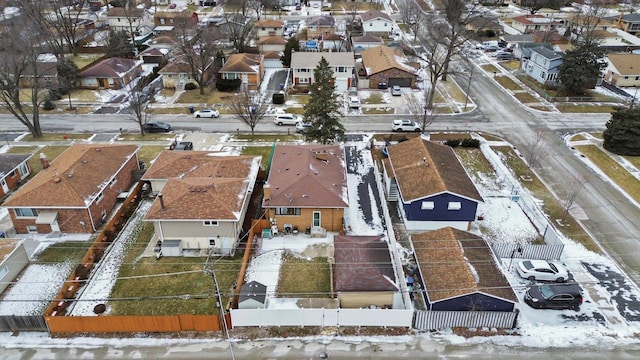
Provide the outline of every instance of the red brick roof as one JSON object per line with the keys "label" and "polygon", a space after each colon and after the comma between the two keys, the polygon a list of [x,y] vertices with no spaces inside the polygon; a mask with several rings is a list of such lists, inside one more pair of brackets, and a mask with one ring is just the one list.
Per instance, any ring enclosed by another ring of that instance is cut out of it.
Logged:
{"label": "red brick roof", "polygon": [[137,145],[80,144],[76,144],[71,146],[50,163],[49,167],[40,171],[34,178],[24,185],[5,202],[4,207],[85,207],[107,186],[109,182],[129,159],[136,154]]}

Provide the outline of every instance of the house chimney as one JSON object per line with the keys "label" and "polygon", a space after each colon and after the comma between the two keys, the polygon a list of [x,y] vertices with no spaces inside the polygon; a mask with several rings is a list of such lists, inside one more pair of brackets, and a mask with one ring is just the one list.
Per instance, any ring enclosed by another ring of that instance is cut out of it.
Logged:
{"label": "house chimney", "polygon": [[40,153],[39,157],[40,159],[42,169],[45,169],[49,167],[49,163],[46,157],[46,154],[44,153]]}
{"label": "house chimney", "polygon": [[270,200],[270,187],[269,183],[265,183],[263,186],[263,196],[264,200]]}
{"label": "house chimney", "polygon": [[163,196],[161,192],[159,195],[158,193],[158,197],[160,202],[161,210],[164,211],[165,209],[165,205],[163,200]]}

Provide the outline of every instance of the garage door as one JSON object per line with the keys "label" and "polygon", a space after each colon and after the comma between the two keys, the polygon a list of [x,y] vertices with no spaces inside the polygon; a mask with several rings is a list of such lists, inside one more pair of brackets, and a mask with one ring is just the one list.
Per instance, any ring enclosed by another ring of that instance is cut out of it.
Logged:
{"label": "garage door", "polygon": [[411,78],[389,78],[388,82],[388,86],[391,87],[395,85],[397,85],[401,87],[411,87]]}

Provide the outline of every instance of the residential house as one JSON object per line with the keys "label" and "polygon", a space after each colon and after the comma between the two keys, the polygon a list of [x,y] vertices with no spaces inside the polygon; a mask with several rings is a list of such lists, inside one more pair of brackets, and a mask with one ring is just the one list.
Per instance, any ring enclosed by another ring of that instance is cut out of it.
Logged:
{"label": "residential house", "polygon": [[35,68],[31,66],[26,66],[20,77],[19,84],[21,88],[31,88],[34,86],[36,78],[40,87],[50,88],[58,85],[58,80],[57,61],[39,61],[35,63]]}
{"label": "residential house", "polygon": [[277,145],[274,151],[268,178],[263,188],[264,192],[262,207],[273,225],[279,228],[283,228],[287,225],[295,230],[304,231],[313,235],[318,234],[322,235],[323,231],[339,231],[343,229],[344,213],[348,203],[344,149],[340,146],[332,145]]}
{"label": "residential house", "polygon": [[271,36],[275,36],[282,37],[284,33],[284,21],[275,19],[263,19],[256,22],[253,29],[256,29],[256,37],[259,38]]}
{"label": "residential house", "polygon": [[104,223],[116,204],[117,196],[131,187],[133,180],[133,171],[139,169],[136,145],[86,144],[73,144],[49,164],[47,158],[40,158],[44,168],[29,181],[12,194],[3,205],[7,208],[17,234],[58,232],[67,233],[93,233]]}
{"label": "residential house", "polygon": [[231,80],[236,79],[242,79],[242,84],[253,90],[257,90],[261,83],[264,73],[263,56],[259,54],[239,53],[241,54],[231,54],[219,71],[219,78]]}
{"label": "residential house", "polygon": [[269,51],[284,52],[287,42],[288,41],[281,36],[266,36],[260,38],[257,43],[258,47],[260,53],[264,53]]}
{"label": "residential house", "polygon": [[320,44],[322,51],[339,52],[346,51],[347,49],[346,39],[343,35],[335,34],[326,34],[321,36],[321,44]]}
{"label": "residential house", "polygon": [[125,58],[107,58],[82,71],[78,75],[81,88],[96,89],[121,89],[137,78],[142,74],[142,61]]}
{"label": "residential house", "polygon": [[525,42],[523,43],[518,43],[515,45],[513,53],[515,57],[523,61],[527,59],[530,59],[531,55],[531,49],[539,47],[544,47],[548,49],[553,51],[554,47],[551,43],[547,43]]}
{"label": "residential house", "polygon": [[266,306],[267,296],[266,298],[267,287],[263,284],[256,281],[252,281],[242,285],[238,300],[238,309],[264,309]]}
{"label": "residential house", "polygon": [[[122,7],[110,7],[107,13],[107,21],[110,30],[119,31],[124,31],[135,34],[140,31],[143,27],[148,28],[153,24],[152,16],[145,8],[131,7],[126,8]],[[145,31],[146,34],[149,31]]]}
{"label": "residential house", "polygon": [[400,289],[396,284],[397,280],[390,254],[389,246],[382,236],[357,236],[335,235],[334,240],[334,261],[332,265],[333,275],[333,288],[341,308],[363,308],[373,305],[380,308],[393,308],[393,303],[402,303]]}
{"label": "residential house", "polygon": [[29,260],[23,244],[24,240],[8,239],[0,238],[0,293],[2,293],[16,278],[29,262]]}
{"label": "residential house", "polygon": [[399,29],[394,27],[394,22],[388,14],[377,10],[371,10],[359,14],[362,27],[364,35],[371,35],[376,36],[387,37],[392,34]]}
{"label": "residential house", "polygon": [[604,79],[610,83],[620,87],[640,87],[640,54],[635,54],[621,53],[619,54],[608,54],[608,66],[606,69],[606,74]]}
{"label": "residential house", "polygon": [[2,153],[0,156],[0,199],[19,186],[31,173],[31,168],[28,161],[32,156],[32,154],[14,154]]}
{"label": "residential house", "polygon": [[158,65],[162,63],[167,60],[170,49],[166,48],[154,47],[150,47],[143,51],[138,54],[138,58],[143,61],[143,64],[154,64]]}
{"label": "residential house", "polygon": [[450,226],[463,230],[467,230],[475,220],[478,206],[483,200],[478,191],[451,147],[416,137],[409,140],[396,144],[387,147],[389,157],[383,160],[385,187],[389,201],[397,201],[407,229],[414,230],[430,230]]}
{"label": "residential house", "polygon": [[[188,82],[197,85],[197,81],[193,78],[191,65],[185,58],[180,56],[175,59],[161,69],[158,73],[162,76],[162,80],[164,88],[180,89],[184,89],[184,87]],[[212,75],[212,68],[213,60],[212,58],[204,68],[204,80],[205,84]],[[199,58],[196,56],[196,60],[199,65]]]}
{"label": "residential house", "polygon": [[359,54],[364,50],[374,47],[384,45],[384,41],[381,37],[370,35],[365,35],[363,36],[357,36],[351,38],[352,44],[352,49],[355,54]]}
{"label": "residential house", "polygon": [[558,77],[559,69],[563,62],[564,53],[548,49],[547,47],[539,46],[530,49],[531,53],[530,58],[525,61],[522,61],[521,65],[526,75],[527,75],[539,83],[545,86],[554,87],[558,85],[559,79]]}
{"label": "residential house", "polygon": [[284,51],[269,51],[262,53],[263,57],[263,65],[265,69],[281,69],[284,67],[281,60],[284,55]]}
{"label": "residential house", "polygon": [[368,79],[368,88],[378,88],[378,83],[385,83],[390,87],[396,85],[403,87],[414,87],[417,76],[417,69],[411,65],[401,49],[384,46],[375,47],[367,49],[361,52],[362,62],[363,67],[358,69],[359,82],[364,78]]}
{"label": "residential house", "polygon": [[503,26],[495,19],[477,16],[470,19],[465,25],[467,31],[471,31],[475,34],[480,37],[489,36],[501,36],[503,32]]}
{"label": "residential house", "polygon": [[615,27],[621,29],[630,34],[636,36],[640,34],[640,13],[636,13],[624,14],[620,13],[620,15],[616,18],[610,18],[612,21]]}
{"label": "residential house", "polygon": [[583,16],[574,14],[567,17],[565,20],[566,27],[574,34],[579,34],[586,30],[594,31],[601,30],[607,31],[609,29],[615,27],[611,19],[596,17],[598,16]]}
{"label": "residential house", "polygon": [[562,45],[570,43],[570,39],[561,34],[556,31],[535,31],[530,33],[536,43],[548,43],[554,45]]}
{"label": "residential house", "polygon": [[160,244],[163,256],[203,256],[207,254],[215,254],[232,255],[240,238],[243,224],[260,167],[261,158],[246,156],[216,156],[210,152],[202,151],[167,151],[162,152],[145,173],[141,180],[150,182],[152,193],[158,195],[143,220],[153,223],[155,232],[152,241]]}
{"label": "residential house", "polygon": [[519,31],[524,34],[531,33],[537,31],[547,31],[556,30],[557,28],[562,26],[562,23],[551,18],[541,15],[535,14],[533,15],[524,15],[515,17],[511,19],[512,21],[511,27]]}
{"label": "residential house", "polygon": [[437,311],[500,311],[509,312],[513,311],[518,299],[485,240],[477,235],[451,227],[446,227],[441,229],[410,235],[417,263],[428,310]]}
{"label": "residential house", "polygon": [[328,16],[323,15],[319,16],[314,16],[307,18],[306,22],[307,28],[307,39],[319,39],[322,35],[331,34],[335,32],[336,22],[334,16]]}
{"label": "residential house", "polygon": [[355,85],[354,76],[355,60],[353,52],[293,52],[291,55],[291,62],[290,66],[292,73],[292,80],[295,85],[308,85],[315,82],[314,75],[314,70],[318,65],[321,59],[325,58],[334,73],[335,79],[334,87],[336,92],[341,92],[345,91],[350,87]]}
{"label": "residential house", "polygon": [[183,27],[189,29],[195,27],[199,22],[197,13],[186,10],[180,11],[156,11],[153,18],[154,30],[155,32],[168,33],[174,32],[175,27]]}

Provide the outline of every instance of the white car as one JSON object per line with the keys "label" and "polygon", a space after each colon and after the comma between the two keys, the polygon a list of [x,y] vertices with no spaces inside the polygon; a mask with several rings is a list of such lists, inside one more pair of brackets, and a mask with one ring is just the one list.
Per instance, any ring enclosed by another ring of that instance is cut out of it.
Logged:
{"label": "white car", "polygon": [[358,96],[349,96],[349,108],[360,108],[360,100]]}
{"label": "white car", "polygon": [[564,266],[560,262],[547,260],[522,260],[518,262],[517,269],[518,274],[523,278],[532,281],[546,281],[565,282],[568,278],[568,272]]}
{"label": "white car", "polygon": [[416,123],[415,122],[410,120],[403,119],[401,120],[393,120],[392,127],[392,131],[397,132],[419,132],[422,130],[420,126]]}
{"label": "white car", "polygon": [[302,122],[302,118],[299,116],[295,114],[285,113],[281,114],[277,114],[274,119],[274,123],[279,126],[286,125],[296,125],[300,122]]}
{"label": "white car", "polygon": [[205,117],[214,118],[218,118],[219,116],[219,111],[215,109],[211,110],[212,109],[203,109],[194,112],[194,117],[198,118]]}

